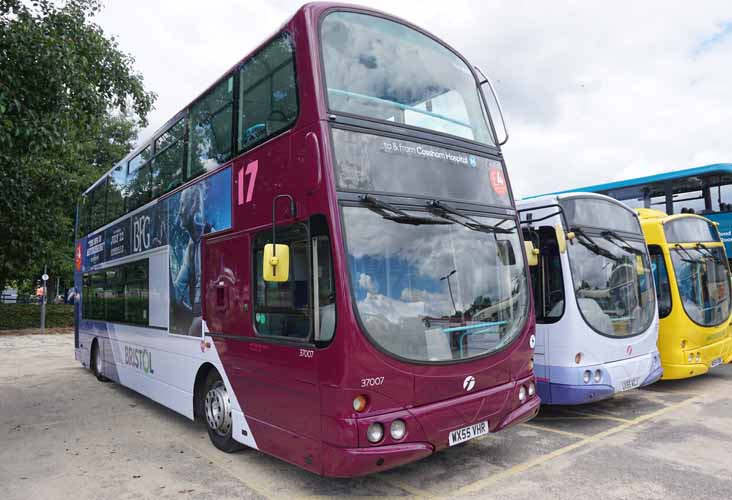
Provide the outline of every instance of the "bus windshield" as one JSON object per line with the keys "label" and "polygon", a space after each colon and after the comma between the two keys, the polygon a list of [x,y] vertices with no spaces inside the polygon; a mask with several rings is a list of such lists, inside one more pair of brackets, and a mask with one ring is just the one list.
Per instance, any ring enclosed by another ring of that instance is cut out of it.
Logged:
{"label": "bus windshield", "polygon": [[648,329],[655,313],[655,298],[650,267],[644,242],[625,238],[612,231],[590,234],[579,227],[572,227],[576,237],[568,247],[568,252],[577,302],[580,310],[587,323],[600,334],[615,337],[627,337],[639,334]]}
{"label": "bus windshield", "polygon": [[357,310],[364,329],[375,344],[397,357],[420,362],[446,362],[472,358],[494,352],[511,343],[518,336],[528,313],[527,279],[515,220],[472,216],[471,223],[463,223],[458,216],[420,211],[402,211],[392,214],[376,206],[361,205],[342,208],[352,289]]}
{"label": "bus windshield", "polygon": [[413,126],[448,134],[484,144],[495,145],[494,140],[489,130],[476,79],[469,67],[460,57],[432,38],[402,24],[376,16],[350,12],[335,12],[326,16],[322,23],[321,36],[328,98],[330,110]]}
{"label": "bus windshield", "polygon": [[730,312],[730,285],[725,253],[722,247],[711,247],[701,244],[694,248],[685,248],[678,244],[672,250],[671,255],[678,288],[683,306],[690,319],[701,326],[717,326],[728,319]]}

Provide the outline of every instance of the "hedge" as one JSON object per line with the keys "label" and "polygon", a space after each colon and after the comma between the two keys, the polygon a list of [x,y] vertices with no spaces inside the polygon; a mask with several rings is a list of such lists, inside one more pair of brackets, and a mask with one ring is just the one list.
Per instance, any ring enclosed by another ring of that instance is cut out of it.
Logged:
{"label": "hedge", "polygon": [[[28,328],[40,328],[40,305],[36,304],[0,304],[0,330],[16,330]],[[65,304],[47,304],[46,309],[46,327],[50,328],[73,327],[73,320],[74,306]]]}

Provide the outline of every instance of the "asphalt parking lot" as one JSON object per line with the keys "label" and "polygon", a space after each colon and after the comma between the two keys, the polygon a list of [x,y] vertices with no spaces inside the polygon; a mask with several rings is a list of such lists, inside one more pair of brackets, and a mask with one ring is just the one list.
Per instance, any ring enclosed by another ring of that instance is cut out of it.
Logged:
{"label": "asphalt parking lot", "polygon": [[327,497],[470,497],[510,499],[538,498],[665,499],[724,499],[732,496],[732,366],[725,365],[700,378],[659,383],[647,389],[631,391],[608,401],[581,407],[546,408],[530,423],[455,447],[408,466],[364,478],[348,480],[321,478],[251,449],[227,456],[211,446],[204,428],[121,386],[101,383],[74,361],[71,335],[0,336],[0,499],[128,499],[179,498],[204,499]]}

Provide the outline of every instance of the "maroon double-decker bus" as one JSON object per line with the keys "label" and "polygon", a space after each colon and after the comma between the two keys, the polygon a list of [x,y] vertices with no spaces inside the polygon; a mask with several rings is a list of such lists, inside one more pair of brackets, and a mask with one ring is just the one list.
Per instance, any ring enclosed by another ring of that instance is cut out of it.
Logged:
{"label": "maroon double-decker bus", "polygon": [[78,207],[76,262],[76,358],[102,380],[115,380],[189,417],[204,421],[214,445],[227,452],[250,446],[324,476],[353,476],[371,473],[423,458],[439,450],[530,419],[539,411],[533,376],[534,325],[525,253],[509,183],[479,72],[447,44],[410,23],[379,12],[351,6],[319,3],[305,5],[273,36],[238,64],[85,192]]}

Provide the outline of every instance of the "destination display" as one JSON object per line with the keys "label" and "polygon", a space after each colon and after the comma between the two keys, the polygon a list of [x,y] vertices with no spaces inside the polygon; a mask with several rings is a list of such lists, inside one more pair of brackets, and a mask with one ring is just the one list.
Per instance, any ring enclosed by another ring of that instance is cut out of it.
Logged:
{"label": "destination display", "polygon": [[511,206],[507,183],[502,164],[496,160],[464,152],[417,142],[337,129],[332,130],[336,163],[336,182],[339,190],[424,195],[437,199],[466,201],[499,206]]}

